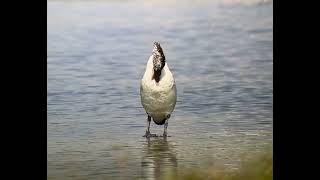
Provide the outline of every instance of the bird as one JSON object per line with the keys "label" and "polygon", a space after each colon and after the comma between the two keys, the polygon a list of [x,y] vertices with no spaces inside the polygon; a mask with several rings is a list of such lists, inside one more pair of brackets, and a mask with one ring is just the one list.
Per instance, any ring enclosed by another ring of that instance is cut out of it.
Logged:
{"label": "bird", "polygon": [[140,84],[140,92],[141,102],[143,107],[146,112],[147,116],[147,125],[146,132],[144,137],[151,137],[150,128],[151,118],[155,124],[160,125],[164,125],[163,137],[167,137],[168,120],[169,120],[173,111],[174,111],[177,99],[177,92],[175,80],[166,60],[163,50],[159,42],[153,42],[153,48],[152,53],[149,58],[147,62],[146,69]]}

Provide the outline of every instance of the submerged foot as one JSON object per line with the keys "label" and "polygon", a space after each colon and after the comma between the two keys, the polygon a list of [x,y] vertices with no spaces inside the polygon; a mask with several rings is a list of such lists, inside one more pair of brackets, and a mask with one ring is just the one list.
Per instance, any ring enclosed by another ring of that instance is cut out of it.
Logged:
{"label": "submerged foot", "polygon": [[146,138],[150,137],[151,134],[150,131],[146,131],[145,135],[142,137],[148,137]]}
{"label": "submerged foot", "polygon": [[143,137],[149,138],[150,137],[159,137],[155,134],[151,134],[150,131],[146,131],[146,133]]}
{"label": "submerged foot", "polygon": [[164,132],[162,136],[159,137],[165,137],[163,138],[170,137],[172,136],[167,135],[167,132]]}
{"label": "submerged foot", "polygon": [[146,131],[146,134],[142,136],[147,138],[154,137],[160,137],[158,135],[154,134],[152,134],[148,131]]}
{"label": "submerged foot", "polygon": [[167,133],[165,131],[163,134],[163,137],[167,137]]}

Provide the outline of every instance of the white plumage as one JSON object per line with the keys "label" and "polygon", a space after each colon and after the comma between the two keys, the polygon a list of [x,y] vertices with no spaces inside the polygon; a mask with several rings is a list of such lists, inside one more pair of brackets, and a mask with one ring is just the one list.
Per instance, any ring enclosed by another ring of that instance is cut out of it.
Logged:
{"label": "white plumage", "polygon": [[158,82],[153,78],[154,74],[154,65],[153,60],[155,55],[153,53],[149,59],[147,63],[146,69],[143,77],[141,81],[140,92],[141,98],[141,102],[147,114],[152,117],[153,121],[159,124],[164,120],[168,120],[175,107],[177,98],[175,81],[173,75],[170,70],[167,63],[165,62],[162,70],[161,71],[160,79]]}
{"label": "white plumage", "polygon": [[174,79],[172,74],[166,62],[165,65],[161,73],[160,80],[158,83],[152,78],[153,74],[153,68],[152,57],[150,57],[148,61],[147,66],[145,73],[141,82],[141,101],[143,106],[147,113],[152,117],[154,121],[160,121],[164,119],[167,115],[172,113],[174,109],[176,102],[176,87]]}

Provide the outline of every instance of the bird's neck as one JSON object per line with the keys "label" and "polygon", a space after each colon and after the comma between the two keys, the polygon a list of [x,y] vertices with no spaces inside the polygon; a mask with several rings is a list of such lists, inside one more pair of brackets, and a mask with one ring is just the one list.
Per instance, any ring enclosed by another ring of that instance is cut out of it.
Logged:
{"label": "bird's neck", "polygon": [[159,80],[160,82],[161,72],[163,70],[157,71],[154,70],[152,78],[152,81],[154,79],[158,84]]}

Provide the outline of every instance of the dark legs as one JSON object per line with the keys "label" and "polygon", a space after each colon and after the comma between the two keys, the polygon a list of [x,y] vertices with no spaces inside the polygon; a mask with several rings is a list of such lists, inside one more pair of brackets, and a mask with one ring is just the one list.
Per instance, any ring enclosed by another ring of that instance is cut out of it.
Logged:
{"label": "dark legs", "polygon": [[167,137],[167,131],[168,123],[168,119],[167,119],[164,125],[164,128],[163,137]]}
{"label": "dark legs", "polygon": [[[150,130],[151,116],[148,115],[147,123],[147,127],[145,135],[142,137],[148,137],[146,138],[153,137],[157,137],[157,136],[156,134],[152,134],[151,135]],[[164,125],[164,128],[163,137],[167,137],[167,133],[168,121],[170,117],[170,115],[167,115]]]}
{"label": "dark legs", "polygon": [[144,137],[149,137],[151,135],[150,130],[150,129],[151,116],[149,116],[148,114],[147,124],[147,128],[146,133]]}
{"label": "dark legs", "polygon": [[164,130],[163,137],[167,137],[167,133],[168,121],[170,117],[170,113],[169,115],[167,115],[164,126]]}

